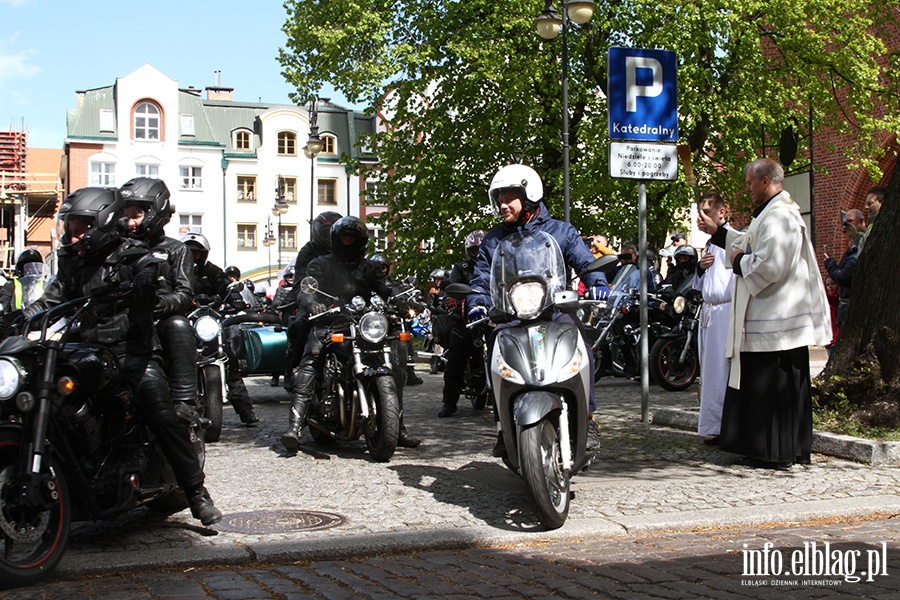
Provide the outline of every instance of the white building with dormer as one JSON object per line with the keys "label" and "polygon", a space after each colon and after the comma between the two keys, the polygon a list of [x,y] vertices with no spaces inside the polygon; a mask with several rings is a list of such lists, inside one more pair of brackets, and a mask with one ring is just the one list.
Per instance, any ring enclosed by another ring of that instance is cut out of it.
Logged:
{"label": "white building with dormer", "polygon": [[[311,111],[304,107],[233,101],[231,88],[207,87],[205,99],[200,89],[182,87],[148,63],[109,86],[78,92],[78,105],[68,113],[62,173],[66,193],[88,186],[118,187],[136,176],[158,177],[167,183],[176,211],[165,232],[175,238],[188,231],[202,232],[211,243],[210,261],[222,267],[236,265],[247,280],[276,282],[280,269],[287,265],[309,238],[311,218],[326,210],[363,217],[374,210],[364,205],[362,192],[368,187],[365,177],[348,175],[347,157],[375,165],[377,160],[362,147],[363,135],[375,132],[375,118],[319,99]],[[303,150],[314,124],[325,146],[319,155],[308,159]]]}

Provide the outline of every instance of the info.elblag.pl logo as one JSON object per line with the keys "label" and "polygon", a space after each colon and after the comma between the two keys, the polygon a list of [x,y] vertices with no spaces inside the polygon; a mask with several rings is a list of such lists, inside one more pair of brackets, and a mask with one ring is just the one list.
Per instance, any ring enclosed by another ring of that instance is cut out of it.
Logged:
{"label": "info.elblag.pl logo", "polygon": [[776,579],[743,581],[743,585],[839,585],[843,582],[854,583],[862,581],[873,582],[876,577],[887,576],[887,542],[882,542],[880,548],[854,549],[841,549],[832,547],[830,542],[819,543],[813,541],[804,543],[802,548],[783,550],[774,548],[773,542],[766,542],[762,549],[749,549],[745,543],[741,552],[743,560],[743,576],[778,578]]}

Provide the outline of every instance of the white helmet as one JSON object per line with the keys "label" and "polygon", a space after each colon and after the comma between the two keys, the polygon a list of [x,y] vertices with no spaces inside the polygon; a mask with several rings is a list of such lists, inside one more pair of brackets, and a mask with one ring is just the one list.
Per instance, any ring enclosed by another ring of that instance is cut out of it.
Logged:
{"label": "white helmet", "polygon": [[500,168],[493,178],[489,188],[489,196],[492,206],[496,207],[500,191],[504,189],[519,189],[525,192],[525,201],[535,206],[543,197],[543,187],[540,176],[530,167],[518,163]]}

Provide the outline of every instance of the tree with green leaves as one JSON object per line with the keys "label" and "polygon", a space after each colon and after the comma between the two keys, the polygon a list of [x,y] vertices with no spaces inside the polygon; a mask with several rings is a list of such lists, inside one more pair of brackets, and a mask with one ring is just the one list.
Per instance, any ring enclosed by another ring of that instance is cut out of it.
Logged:
{"label": "tree with green leaves", "polygon": [[[464,234],[493,224],[485,191],[497,167],[515,161],[527,162],[543,176],[551,213],[562,216],[561,87],[561,39],[545,41],[536,34],[533,21],[543,8],[540,0],[410,0],[398,3],[380,0],[287,0],[286,43],[279,56],[285,78],[297,88],[293,100],[304,105],[327,81],[353,102],[365,102],[387,119],[387,128],[370,141],[381,161],[379,195],[389,203],[380,220],[395,237],[389,252],[397,262],[420,273],[462,258]],[[856,134],[860,144],[847,150],[862,163],[879,155],[872,141],[877,130],[897,130],[898,111],[874,111],[874,97],[897,104],[894,76],[875,59],[886,54],[882,39],[896,12],[897,0],[887,2],[894,10],[859,0],[796,2],[789,0],[678,0],[666,3],[627,0],[598,3],[592,21],[568,29],[572,223],[584,233],[607,232],[623,240],[637,239],[637,182],[609,178],[606,99],[608,47],[665,48],[678,54],[680,143],[689,144],[700,191],[716,187],[734,202],[743,188],[742,165],[758,154],[763,132],[808,122],[809,107],[814,105],[814,128],[823,122]],[[650,245],[662,245],[678,211],[689,206],[696,195],[682,177],[678,182],[648,182]]]}

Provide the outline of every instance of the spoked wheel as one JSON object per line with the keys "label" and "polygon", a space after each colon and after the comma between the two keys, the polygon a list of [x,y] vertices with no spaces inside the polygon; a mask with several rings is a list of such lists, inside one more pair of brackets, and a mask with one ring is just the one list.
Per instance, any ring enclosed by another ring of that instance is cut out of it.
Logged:
{"label": "spoked wheel", "polygon": [[44,459],[47,475],[41,486],[42,505],[21,504],[19,491],[21,438],[17,432],[0,432],[0,589],[34,585],[49,577],[60,562],[68,537],[71,519],[69,489],[52,457],[45,455]]}
{"label": "spoked wheel", "polygon": [[383,462],[389,461],[395,451],[399,434],[400,404],[393,377],[381,376],[374,379],[368,387],[367,392],[373,400],[375,414],[370,415],[364,431],[366,443],[369,452],[376,461]]}
{"label": "spoked wheel", "polygon": [[222,375],[220,368],[215,363],[201,368],[201,398],[203,414],[210,422],[204,433],[205,442],[214,442],[220,439],[223,423],[223,406],[224,400],[223,396]]}
{"label": "spoked wheel", "polygon": [[679,359],[685,343],[685,336],[675,338],[662,338],[657,340],[652,347],[649,358],[649,369],[654,381],[663,388],[670,391],[681,391],[689,387],[696,379],[699,369],[699,360],[695,348],[689,348],[683,364]]}
{"label": "spoked wheel", "polygon": [[569,509],[570,495],[569,475],[562,469],[559,434],[555,423],[545,419],[521,432],[520,439],[521,470],[534,509],[539,521],[549,529],[559,528],[565,523]]}

